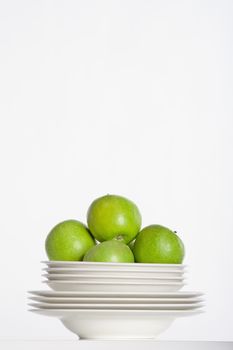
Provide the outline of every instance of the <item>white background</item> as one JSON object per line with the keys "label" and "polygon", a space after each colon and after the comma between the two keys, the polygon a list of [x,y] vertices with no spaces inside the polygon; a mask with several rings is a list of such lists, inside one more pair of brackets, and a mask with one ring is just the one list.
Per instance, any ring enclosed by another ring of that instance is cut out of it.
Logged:
{"label": "white background", "polygon": [[74,218],[84,221],[89,204],[94,198],[109,193],[121,194],[135,201],[141,210],[144,225],[159,223],[178,231],[186,246],[185,262],[189,267],[187,290],[201,290],[206,292],[207,314],[177,321],[159,339],[216,340],[233,340],[232,325],[232,253],[233,205],[232,164],[233,24],[233,2],[225,0],[180,1],[164,0],[97,0],[27,0],[0,0],[0,138],[1,180],[0,184],[1,288],[0,338],[76,339],[56,320],[27,313],[26,290],[42,289],[40,261],[45,259],[44,241],[49,230],[57,223],[65,219]]}

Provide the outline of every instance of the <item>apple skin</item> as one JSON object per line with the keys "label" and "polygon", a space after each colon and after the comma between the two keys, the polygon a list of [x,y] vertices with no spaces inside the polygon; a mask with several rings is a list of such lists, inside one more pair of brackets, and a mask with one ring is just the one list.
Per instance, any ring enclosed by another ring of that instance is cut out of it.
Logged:
{"label": "apple skin", "polygon": [[132,240],[132,241],[128,243],[128,245],[131,250],[132,251],[133,251],[135,240],[136,239]]}
{"label": "apple skin", "polygon": [[184,245],[182,241],[175,232],[163,226],[159,225],[151,225],[142,229],[137,236],[133,246],[133,252],[135,257],[135,261],[139,263],[156,263],[177,264],[181,264],[183,260],[185,253]]}
{"label": "apple skin", "polygon": [[105,241],[91,248],[85,255],[83,261],[98,262],[103,262],[124,263],[133,263],[134,261],[134,256],[132,252],[128,246],[124,243],[120,241],[114,240],[108,240],[110,241]]}
{"label": "apple skin", "polygon": [[127,244],[134,239],[140,230],[141,226],[141,215],[138,208],[133,202],[126,198],[121,196],[108,194],[93,201],[88,210],[87,215],[87,220],[88,226],[92,234],[96,239],[97,241],[102,242],[107,240],[111,240],[115,238],[122,241]]}
{"label": "apple skin", "polygon": [[89,231],[85,225],[79,221],[75,220],[66,220],[56,225],[49,233],[46,239],[45,243],[45,247],[47,255],[50,260],[61,261],[81,261],[86,253],[90,248],[96,244],[94,239]]}

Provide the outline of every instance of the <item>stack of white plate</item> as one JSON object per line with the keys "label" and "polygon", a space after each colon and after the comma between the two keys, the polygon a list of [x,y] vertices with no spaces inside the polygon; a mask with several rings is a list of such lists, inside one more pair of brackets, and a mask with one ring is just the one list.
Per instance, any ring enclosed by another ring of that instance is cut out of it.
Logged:
{"label": "stack of white plate", "polygon": [[31,291],[33,303],[29,305],[35,307],[31,311],[44,315],[58,317],[67,328],[83,339],[119,339],[142,338],[154,338],[158,334],[168,328],[177,317],[195,315],[200,313],[203,306],[202,292],[183,292],[179,291],[184,285],[185,266],[172,264],[139,264],[76,262],[64,262],[53,261],[45,262],[44,275],[47,281],[43,281],[54,291]]}
{"label": "stack of white plate", "polygon": [[184,265],[177,265],[171,264],[167,265],[150,264],[104,263],[82,262],[62,262],[53,261],[44,263],[48,266],[44,270],[45,274],[42,276],[46,278],[45,282],[51,289],[58,291],[97,291],[108,292],[112,291],[117,292],[140,292],[154,292],[163,291],[163,292],[180,290],[184,285]]}

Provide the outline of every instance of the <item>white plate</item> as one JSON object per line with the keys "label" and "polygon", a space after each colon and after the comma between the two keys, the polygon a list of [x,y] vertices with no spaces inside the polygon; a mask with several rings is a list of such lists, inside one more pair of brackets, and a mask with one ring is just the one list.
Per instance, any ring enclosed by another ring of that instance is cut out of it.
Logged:
{"label": "white plate", "polygon": [[90,310],[29,310],[37,314],[59,318],[65,327],[83,339],[153,339],[169,327],[176,318],[180,317],[197,315],[202,313],[204,311],[198,310],[189,311],[185,310],[175,311],[169,311],[165,310],[161,311],[153,310]]}
{"label": "white plate", "polygon": [[179,298],[158,298],[154,297],[140,298],[135,297],[131,298],[124,297],[118,298],[114,298],[108,297],[110,298],[98,297],[100,298],[92,297],[54,297],[36,296],[34,297],[29,297],[30,300],[51,304],[56,303],[63,303],[67,304],[71,303],[90,303],[88,304],[97,303],[119,303],[126,304],[133,303],[146,304],[150,303],[159,304],[187,304],[198,303],[204,301],[204,299],[199,297]]}
{"label": "white plate", "polygon": [[86,303],[66,304],[56,303],[58,304],[52,303],[44,303],[40,302],[38,303],[29,303],[28,305],[36,308],[43,309],[66,309],[64,310],[71,309],[113,309],[131,309],[136,310],[140,309],[149,310],[191,310],[203,307],[205,303],[176,304],[138,304],[140,303],[132,304],[106,303],[96,303],[98,304],[90,303],[92,304]]}
{"label": "white plate", "polygon": [[161,271],[162,270],[183,271],[183,270],[186,266],[187,265],[179,264],[161,264],[127,263],[120,263],[98,262],[94,262],[74,261],[42,261],[42,264],[43,263],[50,267],[65,268],[65,267],[78,268],[83,268],[81,269],[90,268],[99,270],[103,268],[106,269],[115,269],[115,268],[124,270],[126,268],[134,270],[132,271],[137,271],[142,269],[153,270],[151,271],[157,270]]}
{"label": "white plate", "polygon": [[28,291],[28,293],[38,296],[53,298],[62,297],[68,298],[72,297],[75,298],[79,297],[90,298],[88,297],[97,298],[175,298],[180,299],[178,298],[186,299],[199,297],[204,295],[204,293],[197,291],[190,291],[168,292],[129,292],[130,291],[124,292],[118,292],[114,291],[110,292],[88,291],[85,292],[81,291],[64,291],[42,290],[36,291]]}
{"label": "white plate", "polygon": [[64,281],[48,282],[44,281],[50,288],[56,291],[91,291],[114,292],[140,292],[161,292],[178,291],[186,284],[182,283],[126,283],[100,282],[96,283],[88,282]]}
{"label": "white plate", "polygon": [[50,267],[48,268],[43,268],[43,270],[50,274],[59,274],[64,275],[69,274],[76,275],[91,275],[100,276],[98,275],[105,276],[113,275],[116,277],[121,277],[126,276],[135,277],[148,276],[148,278],[153,277],[158,278],[162,277],[167,278],[182,277],[187,270],[182,270],[178,271],[174,270],[158,270],[144,269],[136,270],[128,268],[123,269],[119,269],[115,266],[114,269],[107,269],[103,268],[99,269],[88,268],[82,269],[81,267],[75,268],[64,268]]}
{"label": "white plate", "polygon": [[72,275],[50,274],[43,274],[42,277],[45,277],[47,280],[52,281],[81,281],[85,282],[86,281],[90,281],[94,283],[103,282],[124,283],[140,283],[165,283],[170,283],[183,282],[184,278],[180,277],[170,278],[157,278],[153,277],[149,278],[144,276],[140,277],[134,277],[132,278],[128,276],[117,277],[113,275],[105,276],[101,275],[97,276],[95,274],[91,275]]}

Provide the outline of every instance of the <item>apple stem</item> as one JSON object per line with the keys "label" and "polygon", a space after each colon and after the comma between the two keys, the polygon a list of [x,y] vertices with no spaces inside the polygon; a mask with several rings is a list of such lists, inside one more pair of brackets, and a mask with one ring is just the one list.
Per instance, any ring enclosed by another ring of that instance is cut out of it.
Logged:
{"label": "apple stem", "polygon": [[123,241],[123,237],[120,233],[119,235],[114,238],[119,241]]}

